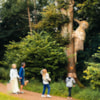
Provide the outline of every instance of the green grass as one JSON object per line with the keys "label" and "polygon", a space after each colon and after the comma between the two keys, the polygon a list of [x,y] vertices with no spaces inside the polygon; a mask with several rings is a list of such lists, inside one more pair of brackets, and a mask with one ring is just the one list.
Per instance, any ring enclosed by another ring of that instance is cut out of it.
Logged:
{"label": "green grass", "polygon": [[81,91],[79,91],[79,93],[74,96],[77,98],[83,100],[100,100],[100,91],[93,90],[89,88],[85,89]]}
{"label": "green grass", "polygon": [[19,98],[18,98],[8,95],[1,93],[0,94],[0,100],[23,100]]}
{"label": "green grass", "polygon": [[[62,81],[60,82],[58,82],[50,83],[51,91],[51,95],[59,96],[63,97],[67,97],[68,93],[68,90],[64,82]],[[36,80],[37,81],[32,81],[25,87],[23,88],[30,91],[39,92],[37,93],[42,93],[43,87],[42,83]],[[73,88],[72,91],[72,95],[73,95],[81,90],[78,86],[77,86]],[[47,91],[46,90],[46,92],[47,92]]]}
{"label": "green grass", "polygon": [[[72,95],[74,99],[75,98],[79,100],[100,100],[100,92],[95,90],[93,90],[89,88],[83,88],[85,89],[79,88],[76,84],[76,87],[73,87],[72,91]],[[51,95],[65,97],[67,97],[68,93],[68,90],[64,82],[62,81],[58,82],[50,83],[51,89]],[[36,80],[34,81],[35,80],[31,81],[30,82],[25,88],[24,86],[24,89],[35,92],[42,93],[42,91],[43,87],[42,82],[40,82]]]}

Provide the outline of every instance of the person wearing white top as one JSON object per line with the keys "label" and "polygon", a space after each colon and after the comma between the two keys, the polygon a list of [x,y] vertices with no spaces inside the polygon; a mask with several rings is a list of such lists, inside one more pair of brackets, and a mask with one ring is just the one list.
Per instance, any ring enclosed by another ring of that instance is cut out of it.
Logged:
{"label": "person wearing white top", "polygon": [[76,83],[73,77],[72,78],[72,73],[69,73],[67,78],[66,79],[66,87],[68,87],[68,91],[69,93],[68,98],[72,99],[71,94],[71,90],[73,86],[73,84],[75,84]]}
{"label": "person wearing white top", "polygon": [[18,74],[18,72],[16,68],[16,64],[12,64],[12,69],[10,71],[10,78],[11,88],[11,92],[15,94],[19,93],[20,91],[18,85],[18,78],[20,78]]}
{"label": "person wearing white top", "polygon": [[41,98],[42,97],[46,97],[44,94],[45,94],[46,86],[48,89],[47,97],[50,97],[48,98],[52,97],[50,95],[50,87],[49,83],[51,80],[52,79],[48,76],[50,75],[48,74],[46,69],[43,69],[43,71],[42,69],[40,73],[42,74],[43,86],[43,90]]}

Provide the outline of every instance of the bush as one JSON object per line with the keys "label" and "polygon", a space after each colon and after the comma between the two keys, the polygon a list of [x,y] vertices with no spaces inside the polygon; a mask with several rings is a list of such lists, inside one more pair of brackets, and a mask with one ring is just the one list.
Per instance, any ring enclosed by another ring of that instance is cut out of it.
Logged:
{"label": "bush", "polygon": [[53,80],[57,80],[64,77],[66,73],[65,67],[67,62],[67,60],[66,56],[64,52],[64,48],[60,46],[60,44],[55,41],[48,33],[44,32],[43,32],[39,34],[38,33],[34,33],[34,35],[32,36],[29,35],[22,39],[21,42],[10,42],[10,44],[6,46],[7,48],[7,49],[5,53],[4,61],[1,62],[3,66],[8,66],[10,67],[12,63],[16,63],[19,69],[21,62],[25,61],[27,66],[26,69],[26,77],[29,78],[39,78],[39,80],[41,76],[40,74],[40,70],[43,68],[47,68],[47,69],[51,75],[52,79]]}
{"label": "bush", "polygon": [[8,74],[9,76],[9,72],[8,69],[2,68],[0,68],[0,79],[7,80],[9,79],[8,76],[9,78]]}
{"label": "bush", "polygon": [[98,88],[100,88],[100,67],[99,69],[100,64],[94,63],[89,63],[88,67],[87,68],[84,72],[86,75],[87,76],[83,76],[85,79],[90,81],[90,84],[93,89]]}
{"label": "bush", "polygon": [[87,88],[89,89],[85,89],[81,91],[77,94],[76,93],[75,97],[82,100],[100,100],[100,92],[98,91],[92,91],[94,90]]}
{"label": "bush", "polygon": [[85,79],[90,81],[90,84],[93,89],[98,88],[100,89],[100,46],[97,51],[97,54],[96,52],[93,56],[92,54],[91,62],[86,62],[87,66],[87,69],[83,72],[87,75],[83,76]]}

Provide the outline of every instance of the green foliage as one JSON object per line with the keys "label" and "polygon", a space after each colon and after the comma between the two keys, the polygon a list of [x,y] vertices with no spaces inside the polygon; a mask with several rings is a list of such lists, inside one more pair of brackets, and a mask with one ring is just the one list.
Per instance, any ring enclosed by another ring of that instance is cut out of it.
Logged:
{"label": "green foliage", "polygon": [[75,96],[75,98],[79,99],[80,100],[100,100],[100,95],[99,91],[94,90],[87,88],[88,89],[84,89],[78,92]]}
{"label": "green foliage", "polygon": [[96,32],[98,32],[99,31],[100,33],[99,28],[99,24],[98,24],[100,21],[100,15],[99,17],[100,10],[99,5],[100,7],[100,2],[97,0],[86,0],[82,1],[76,1],[77,3],[76,7],[78,8],[77,13],[78,11],[78,17],[82,19],[86,19],[89,23],[90,25],[89,30]]}
{"label": "green foliage", "polygon": [[89,62],[87,69],[83,72],[87,75],[86,76],[82,76],[87,80],[90,80],[90,84],[93,89],[98,88],[100,88],[100,67],[99,69],[100,64],[90,63]]}
{"label": "green foliage", "polygon": [[58,4],[57,7],[59,9],[63,8],[66,9],[68,8],[68,3],[69,5],[68,0],[56,0]]}
{"label": "green foliage", "polygon": [[89,61],[94,62],[94,60],[90,58],[92,58],[92,54],[93,56],[95,52],[96,53],[98,49],[98,46],[100,46],[100,34],[98,33],[96,33],[88,31],[87,33],[86,40],[84,46],[84,51],[79,51],[78,54],[78,61],[76,66],[78,75],[80,80],[81,80],[82,83],[84,83],[84,85],[88,85],[89,82],[84,79],[83,77],[84,73],[83,72],[87,67],[88,65],[84,63],[87,62],[91,62]]}
{"label": "green foliage", "polygon": [[4,45],[9,43],[9,41],[16,40],[14,41],[19,41],[20,39],[20,37],[24,37],[29,30],[28,26],[27,11],[27,6],[25,2],[17,3],[17,1],[15,0],[7,0],[7,2],[3,3],[2,8],[0,8],[0,16],[2,20],[2,23],[0,23],[0,41],[1,39],[0,44],[0,48],[3,48],[1,49],[0,50],[0,61],[3,57],[4,52],[5,48]]}
{"label": "green foliage", "polygon": [[[84,72],[86,74],[86,76],[83,76],[86,80],[90,80],[90,84],[92,88],[95,89],[95,88],[100,88],[100,63],[99,62],[100,61],[100,47],[98,49],[97,53],[96,53],[92,56],[91,61],[86,63],[88,66],[87,69]],[[91,61],[93,61],[91,62]]]}
{"label": "green foliage", "polygon": [[63,39],[61,35],[60,32],[61,34],[61,29],[62,25],[69,23],[69,19],[68,16],[62,15],[60,10],[58,10],[56,6],[52,4],[48,6],[44,9],[43,10],[41,13],[42,17],[41,21],[38,21],[40,22],[36,25],[33,24],[33,27],[36,29],[40,30],[44,30],[50,33],[54,39],[55,38],[60,44],[64,45],[69,43],[69,38],[68,37],[64,38]]}
{"label": "green foliage", "polygon": [[[55,41],[49,34],[45,32],[41,32],[40,34],[36,33],[32,36],[29,35],[22,39],[21,42],[10,42],[10,44],[6,46],[7,48],[6,52],[5,53],[4,61],[3,61],[0,63],[4,66],[9,66],[9,68],[12,63],[16,63],[19,68],[21,63],[21,62],[25,61],[27,65],[26,70],[26,77],[31,78],[33,77],[38,78],[40,77],[40,70],[43,68],[47,68],[50,73],[52,80],[58,80],[59,78],[63,78],[66,73],[65,67],[67,62],[67,60],[66,56],[64,52],[64,48],[60,46],[60,44]],[[59,74],[56,74],[57,73]]]}
{"label": "green foliage", "polygon": [[8,69],[6,69],[2,67],[0,69],[0,79],[7,80],[8,80],[9,76],[8,77],[9,73]]}
{"label": "green foliage", "polygon": [[[60,28],[61,28],[61,24],[62,25],[69,22],[69,20],[67,16],[66,17],[62,15],[60,11],[58,10],[57,9],[55,5],[49,5],[51,6],[47,6],[46,9],[43,10],[43,12],[41,12],[42,16],[42,20],[36,25],[32,27],[38,28],[42,28],[44,30],[48,31],[52,33],[54,32],[55,33],[55,28]],[[56,32],[57,32],[61,31],[58,29]]]}

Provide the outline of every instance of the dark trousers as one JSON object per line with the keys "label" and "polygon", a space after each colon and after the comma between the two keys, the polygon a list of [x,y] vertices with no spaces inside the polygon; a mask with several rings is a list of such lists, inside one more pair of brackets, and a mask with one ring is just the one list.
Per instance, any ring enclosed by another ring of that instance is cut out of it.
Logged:
{"label": "dark trousers", "polygon": [[48,93],[47,93],[49,96],[50,92],[50,85],[48,84],[44,84],[43,87],[43,92],[42,93],[44,96],[46,88],[48,88]]}
{"label": "dark trousers", "polygon": [[67,96],[71,97],[71,91],[72,87],[68,87],[68,88],[69,95]]}

